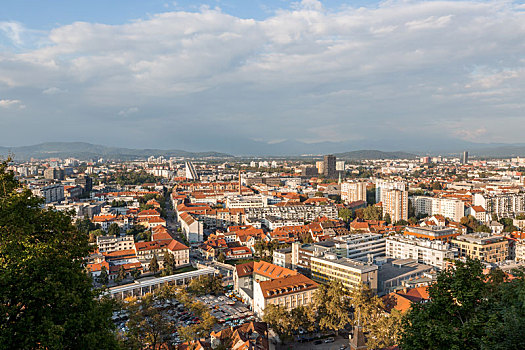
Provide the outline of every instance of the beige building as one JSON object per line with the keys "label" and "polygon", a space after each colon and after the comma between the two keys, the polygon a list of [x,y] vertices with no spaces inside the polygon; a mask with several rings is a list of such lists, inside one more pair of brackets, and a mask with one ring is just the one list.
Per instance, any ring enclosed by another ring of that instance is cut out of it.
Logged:
{"label": "beige building", "polygon": [[430,265],[442,269],[446,268],[446,261],[455,259],[458,254],[457,248],[453,248],[450,244],[439,240],[429,240],[412,236],[394,235],[386,238],[386,256],[390,258],[399,259],[413,259],[419,263]]}
{"label": "beige building", "polygon": [[378,266],[374,265],[370,265],[362,262],[346,258],[341,258],[337,259],[335,255],[326,254],[324,258],[318,257],[311,257],[310,262],[310,267],[313,280],[323,283],[327,283],[333,280],[337,280],[341,282],[346,289],[353,289],[357,287],[362,283],[368,284],[374,293],[377,292],[378,284]]}
{"label": "beige building", "polygon": [[283,277],[271,280],[262,281],[254,283],[253,300],[254,298],[254,311],[257,315],[262,316],[267,305],[272,304],[280,306],[290,310],[299,306],[308,305],[311,301],[314,293],[318,286],[318,284],[305,276],[300,274]]}
{"label": "beige building", "polygon": [[345,203],[349,203],[358,201],[362,201],[366,202],[366,187],[367,187],[365,182],[345,182],[341,184],[341,198]]}
{"label": "beige building", "polygon": [[468,257],[486,262],[492,263],[504,261],[508,258],[509,243],[503,236],[494,236],[488,233],[474,233],[472,234],[467,234],[458,236],[450,242],[458,248],[459,257]]}
{"label": "beige building", "polygon": [[383,189],[381,194],[383,213],[384,217],[388,213],[393,223],[402,220],[408,220],[408,191],[404,190],[394,189]]}

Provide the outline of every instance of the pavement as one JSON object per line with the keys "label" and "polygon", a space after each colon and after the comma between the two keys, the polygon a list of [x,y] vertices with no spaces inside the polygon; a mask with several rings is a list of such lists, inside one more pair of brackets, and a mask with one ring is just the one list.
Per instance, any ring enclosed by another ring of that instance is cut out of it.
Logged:
{"label": "pavement", "polygon": [[332,343],[324,343],[317,345],[314,344],[314,341],[302,343],[297,342],[288,344],[280,345],[276,345],[275,348],[277,350],[322,350],[339,350],[342,346],[346,346],[347,349],[349,349],[349,342],[348,338],[344,338],[341,336],[337,336],[339,337],[335,337],[335,341]]}

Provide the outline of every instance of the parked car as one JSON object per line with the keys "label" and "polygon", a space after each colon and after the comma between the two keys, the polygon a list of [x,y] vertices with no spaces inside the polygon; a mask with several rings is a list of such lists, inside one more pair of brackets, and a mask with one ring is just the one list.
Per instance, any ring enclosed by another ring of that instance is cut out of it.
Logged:
{"label": "parked car", "polygon": [[335,341],[336,340],[332,337],[328,337],[330,338],[327,338],[323,341],[326,343],[331,343]]}
{"label": "parked car", "polygon": [[315,340],[314,343],[314,345],[318,345],[323,343],[323,341],[321,340]]}

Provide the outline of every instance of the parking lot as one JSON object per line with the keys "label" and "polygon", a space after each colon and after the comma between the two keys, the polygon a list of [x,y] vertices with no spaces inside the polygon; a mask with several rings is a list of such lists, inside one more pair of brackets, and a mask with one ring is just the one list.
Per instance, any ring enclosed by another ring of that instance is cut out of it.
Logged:
{"label": "parking lot", "polygon": [[210,308],[210,313],[217,319],[218,323],[217,328],[222,328],[225,326],[236,326],[248,321],[254,320],[253,312],[248,309],[245,305],[240,302],[234,297],[205,295],[206,296],[197,297],[196,300],[201,302]]}

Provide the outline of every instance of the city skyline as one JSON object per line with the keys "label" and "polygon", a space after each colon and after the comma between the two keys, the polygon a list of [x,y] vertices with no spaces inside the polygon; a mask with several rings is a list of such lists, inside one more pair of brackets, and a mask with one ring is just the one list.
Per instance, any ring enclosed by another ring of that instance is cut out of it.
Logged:
{"label": "city skyline", "polygon": [[524,6],[518,2],[474,1],[423,2],[419,1],[351,2],[310,0],[299,2],[276,1],[264,2],[221,1],[196,4],[190,1],[116,2],[107,7],[103,2],[56,2],[27,12],[28,1],[7,3],[0,18],[0,122],[0,146],[19,146],[51,141],[80,141],[130,148],[177,148],[196,151],[215,150],[240,154],[242,150],[284,143],[334,143],[345,146],[339,152],[372,148],[409,151],[441,144],[456,145],[458,152],[471,143],[519,143],[524,107],[523,101],[525,66],[523,48],[525,43]]}

